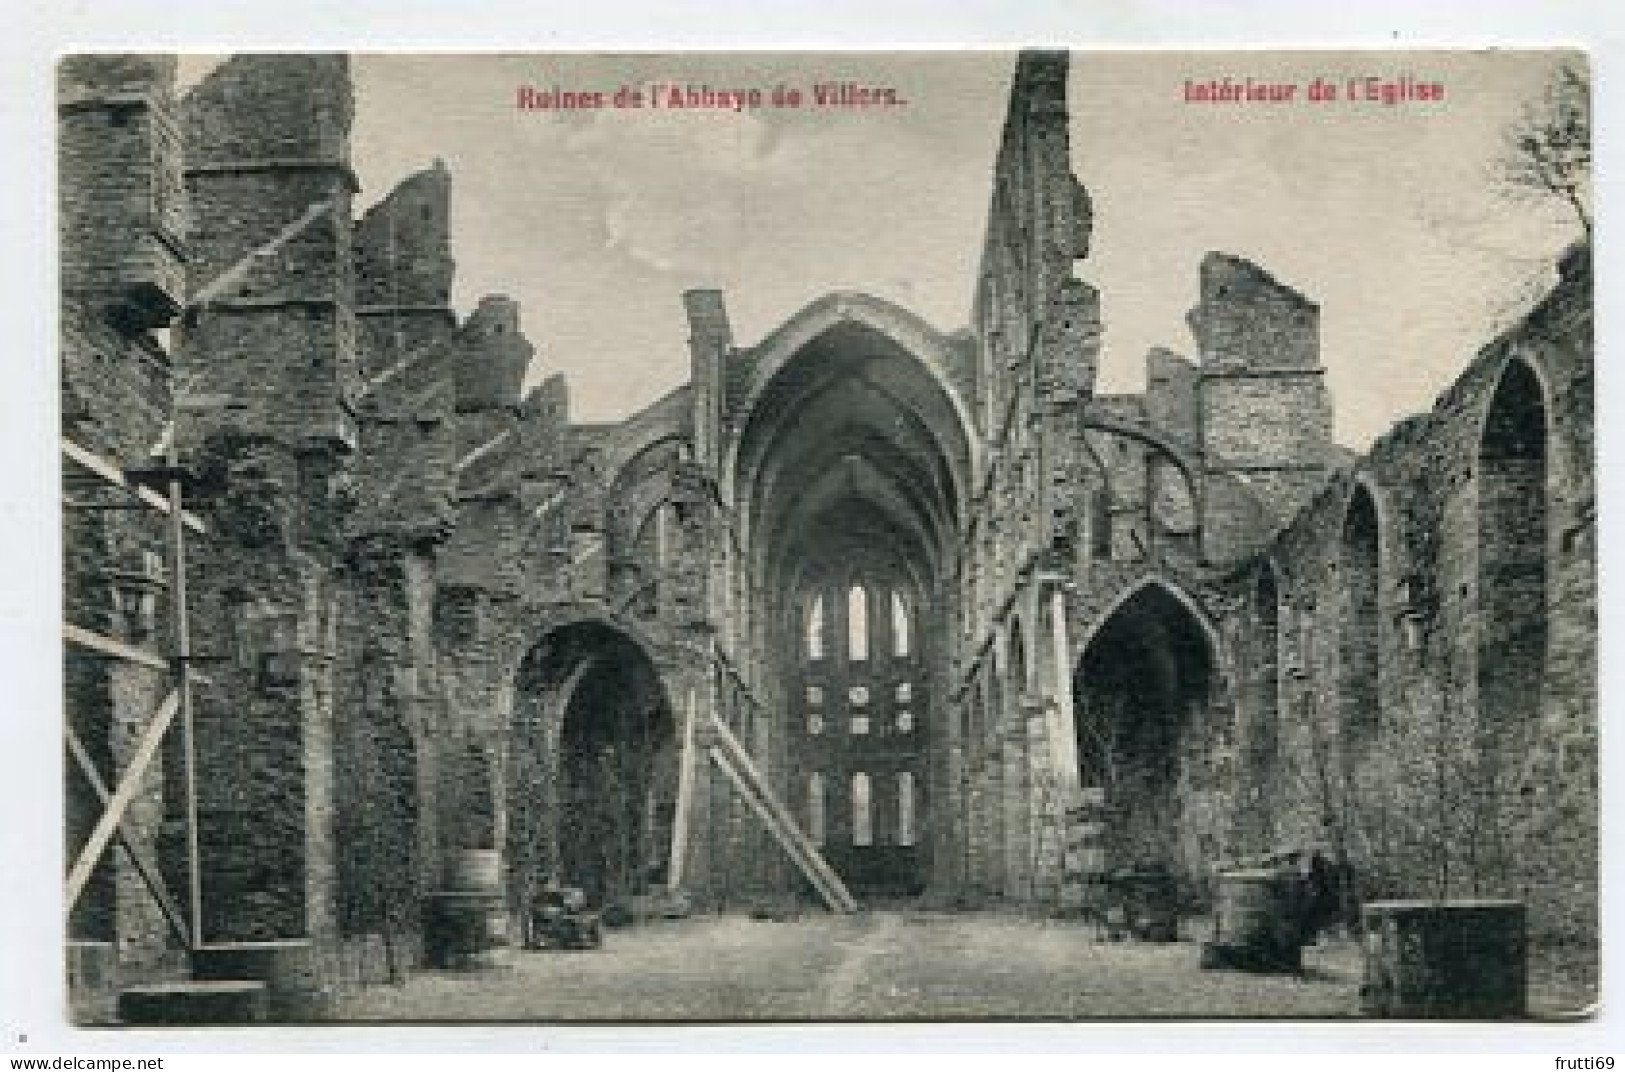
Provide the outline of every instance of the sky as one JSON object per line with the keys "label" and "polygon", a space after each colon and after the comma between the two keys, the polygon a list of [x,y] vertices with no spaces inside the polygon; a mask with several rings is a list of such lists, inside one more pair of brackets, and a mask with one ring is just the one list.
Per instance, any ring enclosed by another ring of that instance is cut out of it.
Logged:
{"label": "sky", "polygon": [[[635,412],[688,378],[683,289],[721,287],[739,343],[751,345],[822,293],[858,288],[908,307],[945,332],[966,326],[1014,55],[1003,51],[928,53],[761,53],[654,55],[357,54],[352,63],[357,102],[351,149],[362,186],[357,213],[409,174],[442,158],[453,175],[454,304],[465,313],[487,292],[519,299],[526,333],[539,349],[529,380],[564,371],[576,420],[612,420]],[[1491,50],[1472,52],[1074,52],[1069,87],[1073,164],[1095,207],[1094,248],[1077,272],[1101,290],[1104,337],[1100,391],[1141,390],[1145,351],[1159,345],[1195,357],[1185,315],[1196,299],[1198,263],[1210,249],[1245,256],[1322,306],[1322,345],[1341,443],[1361,449],[1400,417],[1427,407],[1483,343],[1530,305],[1577,228],[1560,204],[1512,199],[1494,171],[1505,128],[1540,91],[1561,54]],[[520,110],[519,87],[604,92],[653,83],[771,91],[828,81],[895,89],[905,103],[892,108]],[[1366,76],[1442,83],[1443,101],[1304,100],[1316,76],[1341,87]],[[1228,78],[1298,85],[1290,102],[1187,102],[1186,83]],[[183,65],[183,84],[197,79],[214,61],[196,56]]]}

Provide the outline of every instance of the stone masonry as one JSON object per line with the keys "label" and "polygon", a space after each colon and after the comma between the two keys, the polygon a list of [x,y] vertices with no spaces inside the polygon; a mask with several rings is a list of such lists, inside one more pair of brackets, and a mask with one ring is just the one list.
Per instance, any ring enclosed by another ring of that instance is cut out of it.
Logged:
{"label": "stone masonry", "polygon": [[[707,756],[719,718],[860,894],[1067,915],[1097,857],[1070,848],[1083,801],[1103,799],[1105,865],[1165,868],[1198,911],[1221,861],[1284,847],[1317,848],[1348,866],[1351,897],[1520,896],[1538,942],[1593,944],[1597,934],[1596,586],[1590,249],[1571,250],[1534,310],[1486,343],[1429,412],[1403,420],[1362,456],[1335,446],[1314,301],[1245,259],[1212,252],[1197,269],[1192,355],[1152,350],[1143,395],[1096,392],[1103,296],[1084,277],[1096,205],[1070,170],[1065,54],[1024,53],[1016,64],[967,329],[946,336],[891,303],[845,291],[818,299],[754,345],[734,338],[722,292],[687,293],[691,381],[613,425],[575,422],[561,377],[523,389],[536,354],[515,301],[492,294],[464,317],[451,307],[453,175],[434,161],[356,218],[348,63],[344,56],[239,55],[177,100],[172,59],[74,56],[61,65],[62,436],[116,466],[136,471],[174,452],[203,532],[188,532],[186,577],[195,666],[195,802],[176,730],[166,738],[124,825],[201,928],[186,949],[122,849],[108,848],[69,919],[76,987],[185,973],[201,947],[298,949],[298,967],[325,986],[387,978],[422,962],[425,901],[491,851],[515,913],[542,882],[565,881],[624,907],[678,895],[702,911],[810,897],[808,888]],[[110,509],[124,494],[64,461],[65,619],[157,656],[150,665],[68,646],[66,717],[109,785],[168,688],[170,548],[160,512]],[[66,839],[71,861],[101,812],[93,789],[70,763]],[[187,842],[195,832],[200,867],[194,905]]]}

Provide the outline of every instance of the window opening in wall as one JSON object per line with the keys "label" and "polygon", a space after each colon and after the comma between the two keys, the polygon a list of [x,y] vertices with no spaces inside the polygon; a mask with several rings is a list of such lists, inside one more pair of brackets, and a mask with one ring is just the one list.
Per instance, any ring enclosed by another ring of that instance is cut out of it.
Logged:
{"label": "window opening in wall", "polygon": [[911,771],[902,771],[897,776],[898,822],[898,844],[902,846],[913,846],[916,842],[916,809],[914,775]]}
{"label": "window opening in wall", "polygon": [[893,654],[900,658],[908,657],[911,653],[910,621],[907,611],[907,606],[901,593],[893,591],[891,595],[893,646]]}
{"label": "window opening in wall", "polygon": [[873,834],[871,800],[871,785],[869,776],[863,772],[858,772],[853,775],[851,796],[852,810],[852,843],[856,846],[871,846],[873,842]]}
{"label": "window opening in wall", "polygon": [[867,661],[869,652],[869,636],[867,612],[867,597],[865,589],[860,585],[853,585],[848,592],[848,656],[851,661]]}
{"label": "window opening in wall", "polygon": [[824,845],[826,835],[826,807],[824,775],[820,772],[814,772],[809,775],[807,786],[808,796],[807,806],[808,836],[815,845]]}
{"label": "window opening in wall", "polygon": [[824,658],[824,602],[822,593],[814,597],[808,612],[806,626],[805,648],[808,659],[817,660]]}

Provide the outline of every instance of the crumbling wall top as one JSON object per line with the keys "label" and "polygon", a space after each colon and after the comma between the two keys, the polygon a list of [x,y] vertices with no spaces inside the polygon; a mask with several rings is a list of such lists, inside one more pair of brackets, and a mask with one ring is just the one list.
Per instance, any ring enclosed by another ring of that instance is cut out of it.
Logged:
{"label": "crumbling wall top", "polygon": [[208,75],[184,98],[183,107],[189,169],[203,169],[259,163],[348,165],[350,129],[354,110],[348,57],[338,53],[292,55],[288,54],[252,53],[231,57]]}
{"label": "crumbling wall top", "polygon": [[449,306],[455,263],[452,253],[449,227],[451,175],[438,159],[432,166],[408,177],[365,213],[356,229],[357,300],[360,307],[441,308]]}
{"label": "crumbling wall top", "polygon": [[160,97],[166,99],[173,96],[177,65],[174,54],[159,55],[122,53],[118,54],[82,54],[65,57],[58,66],[58,101],[60,106],[69,107],[86,102]]}
{"label": "crumbling wall top", "polygon": [[1265,270],[1244,258],[1213,251],[1204,256],[1200,271],[1200,299],[1187,318],[1199,347],[1203,366],[1212,373],[1232,369],[1289,369],[1312,370],[1319,368],[1319,306],[1294,289],[1279,282]]}

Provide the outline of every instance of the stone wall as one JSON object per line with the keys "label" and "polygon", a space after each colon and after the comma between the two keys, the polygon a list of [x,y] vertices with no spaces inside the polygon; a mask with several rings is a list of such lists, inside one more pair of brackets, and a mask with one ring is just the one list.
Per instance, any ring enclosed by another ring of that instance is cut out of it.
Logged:
{"label": "stone wall", "polygon": [[[184,298],[185,250],[172,58],[125,56],[64,59],[59,72],[62,285],[60,410],[62,436],[116,467],[142,465],[160,442],[171,410],[170,357],[161,334]],[[152,509],[131,508],[131,499],[75,462],[63,460],[63,621],[161,656],[171,646],[167,518]],[[114,787],[171,686],[164,670],[116,660],[70,644],[64,654],[65,717],[107,788]],[[98,972],[139,976],[177,963],[181,947],[125,851],[114,841],[104,851],[67,920],[69,942],[90,944],[78,963],[99,962]],[[180,756],[167,746],[148,769],[122,826],[133,847],[160,869],[172,893],[185,893],[185,872],[178,858]],[[104,809],[89,780],[70,756],[66,762],[65,855],[72,866]]]}
{"label": "stone wall", "polygon": [[[77,57],[62,66],[63,434],[121,466],[173,443],[210,532],[190,549],[191,631],[214,684],[197,691],[204,937],[212,941],[311,940],[331,978],[383,978],[419,960],[422,906],[463,849],[525,847],[508,861],[511,892],[557,865],[558,849],[529,849],[555,823],[565,708],[555,692],[595,656],[587,635],[648,671],[621,698],[672,720],[650,802],[670,804],[686,719],[698,730],[679,886],[710,908],[799,893],[801,883],[704,753],[709,713],[729,724],[788,802],[797,773],[781,720],[791,707],[775,653],[787,642],[786,609],[757,583],[760,551],[731,469],[769,376],[829,332],[854,331],[918,362],[930,390],[952,488],[941,591],[916,593],[942,611],[918,630],[934,711],[924,827],[933,899],[1064,910],[1084,866],[1062,826],[1094,776],[1080,723],[1114,701],[1095,645],[1153,607],[1136,643],[1150,676],[1184,666],[1158,777],[1102,809],[1124,815],[1114,864],[1132,862],[1132,831],[1150,828],[1196,893],[1216,861],[1284,845],[1319,845],[1353,863],[1363,894],[1524,896],[1538,937],[1586,942],[1595,934],[1596,764],[1595,566],[1589,260],[1576,251],[1550,296],[1478,354],[1430,413],[1406,420],[1358,459],[1332,445],[1314,302],[1241,258],[1213,253],[1200,265],[1194,360],[1154,349],[1143,396],[1095,395],[1101,297],[1073,271],[1087,254],[1094,207],[1069,167],[1064,56],[1032,53],[1019,60],[998,158],[969,331],[948,338],[861,294],[821,298],[755,347],[736,346],[719,291],[687,293],[694,380],[614,426],[575,423],[561,378],[523,391],[535,355],[515,301],[490,295],[462,320],[451,307],[450,176],[438,162],[407,178],[356,221],[348,150],[351,94],[344,57],[246,56],[227,61],[177,104],[170,62],[137,57]],[[165,534],[157,513],[69,508],[64,514],[66,618],[163,655],[173,647],[163,617]],[[68,650],[68,717],[109,781],[167,687],[163,672]],[[122,858],[109,853],[70,920],[70,938],[116,945],[129,972],[179,969],[181,951]],[[184,893],[185,793],[173,743],[132,806],[130,830]],[[70,769],[67,843],[80,844],[100,809]],[[94,507],[121,493],[70,472],[65,494]],[[159,330],[178,316],[172,355]]]}

